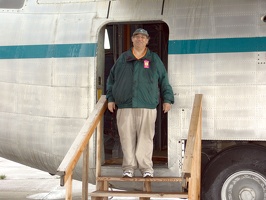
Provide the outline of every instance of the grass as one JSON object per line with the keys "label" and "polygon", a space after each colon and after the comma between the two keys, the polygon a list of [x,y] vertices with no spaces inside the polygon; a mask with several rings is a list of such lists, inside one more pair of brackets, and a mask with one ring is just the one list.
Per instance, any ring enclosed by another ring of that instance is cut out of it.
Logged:
{"label": "grass", "polygon": [[0,175],[0,180],[3,180],[7,177],[5,175]]}

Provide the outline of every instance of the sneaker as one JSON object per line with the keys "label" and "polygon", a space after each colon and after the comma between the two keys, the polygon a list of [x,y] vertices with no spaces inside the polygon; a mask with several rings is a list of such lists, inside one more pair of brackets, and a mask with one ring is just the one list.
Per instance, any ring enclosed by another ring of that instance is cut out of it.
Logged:
{"label": "sneaker", "polygon": [[129,171],[124,171],[122,177],[125,178],[132,178],[134,176],[133,172]]}
{"label": "sneaker", "polygon": [[152,178],[153,177],[153,173],[149,172],[144,172],[143,174],[143,178]]}

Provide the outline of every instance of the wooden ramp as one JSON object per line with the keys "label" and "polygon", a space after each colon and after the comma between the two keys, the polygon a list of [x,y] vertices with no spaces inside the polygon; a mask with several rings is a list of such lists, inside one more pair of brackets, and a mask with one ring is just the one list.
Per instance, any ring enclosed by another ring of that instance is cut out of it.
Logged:
{"label": "wooden ramp", "polygon": [[[162,199],[167,198],[185,198],[189,200],[200,200],[200,191],[201,153],[202,105],[202,94],[196,94],[195,96],[186,146],[184,160],[182,168],[182,177],[159,177],[149,178],[135,177],[131,178],[113,177],[105,177],[101,176],[101,169],[102,129],[103,114],[107,107],[105,96],[102,96],[98,102],[94,110],[88,119],[70,148],[64,159],[61,163],[56,173],[61,176],[61,186],[66,185],[66,200],[72,200],[72,178],[73,170],[77,163],[82,153],[83,153],[82,200],[87,200],[90,194],[92,200],[106,200],[110,197],[137,197],[141,200],[148,200],[153,197]],[[96,191],[89,194],[88,191],[88,154],[89,146],[88,148],[89,140],[97,126],[97,142],[96,165]],[[140,182],[143,186],[143,191],[109,191],[109,182]],[[185,192],[181,191],[163,192],[152,192],[151,182],[180,182]]]}

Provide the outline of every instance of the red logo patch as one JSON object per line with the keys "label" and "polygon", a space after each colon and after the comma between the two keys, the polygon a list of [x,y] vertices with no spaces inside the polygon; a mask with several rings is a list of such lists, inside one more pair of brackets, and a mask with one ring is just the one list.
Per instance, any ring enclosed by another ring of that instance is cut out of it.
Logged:
{"label": "red logo patch", "polygon": [[149,68],[150,67],[149,64],[149,60],[144,60],[144,68]]}

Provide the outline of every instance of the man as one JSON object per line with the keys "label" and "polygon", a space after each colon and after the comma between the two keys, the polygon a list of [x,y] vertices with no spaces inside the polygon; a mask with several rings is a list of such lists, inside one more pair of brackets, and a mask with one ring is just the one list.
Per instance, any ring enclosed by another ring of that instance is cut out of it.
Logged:
{"label": "man", "polygon": [[123,154],[123,161],[122,165],[123,173],[123,177],[133,177],[135,169],[138,167],[144,177],[153,177],[153,172],[154,174],[152,159],[153,147],[153,140],[155,132],[155,124],[157,113],[156,107],[159,103],[160,92],[163,99],[163,109],[164,113],[168,112],[171,108],[171,104],[174,103],[174,97],[172,89],[169,83],[167,73],[161,60],[157,54],[150,51],[146,46],[150,39],[147,31],[141,28],[134,31],[132,38],[133,47],[129,50],[121,54],[111,70],[107,82],[107,93],[106,97],[108,101],[108,108],[110,112],[114,112],[117,104],[118,109],[117,114],[117,123]]}

